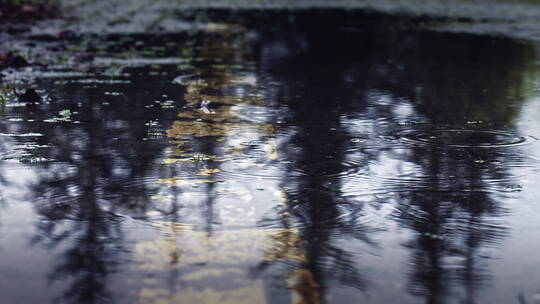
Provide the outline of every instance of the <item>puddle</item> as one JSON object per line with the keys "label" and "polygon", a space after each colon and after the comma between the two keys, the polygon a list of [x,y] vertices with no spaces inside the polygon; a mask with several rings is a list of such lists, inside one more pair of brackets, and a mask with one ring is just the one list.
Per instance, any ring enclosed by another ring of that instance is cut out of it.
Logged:
{"label": "puddle", "polygon": [[[285,19],[277,12],[278,22],[270,28],[260,19],[238,25],[225,22],[181,21],[186,31],[145,33],[85,34],[64,42],[64,52],[51,51],[48,67],[14,70],[3,78],[3,84],[34,87],[41,102],[25,102],[15,94],[6,94],[0,122],[0,234],[2,302],[79,303],[345,303],[424,303],[497,303],[530,302],[537,293],[540,260],[531,254],[531,247],[540,241],[536,202],[540,180],[538,89],[538,46],[533,43],[490,37],[422,31],[364,24],[359,29],[318,23],[320,15],[299,14]],[[22,282],[30,288],[26,293],[12,287]],[[46,43],[36,35],[31,43]]]}

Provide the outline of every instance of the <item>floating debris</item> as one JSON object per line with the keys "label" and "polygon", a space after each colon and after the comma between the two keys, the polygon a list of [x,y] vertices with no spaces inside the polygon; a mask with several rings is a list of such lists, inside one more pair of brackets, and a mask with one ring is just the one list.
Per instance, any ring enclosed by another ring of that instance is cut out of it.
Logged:
{"label": "floating debris", "polygon": [[505,188],[509,189],[512,192],[521,192],[523,190],[523,186],[518,184],[511,184],[513,185],[509,185]]}
{"label": "floating debris", "polygon": [[211,102],[208,100],[203,100],[202,99],[201,104],[199,109],[205,114],[216,114],[214,113],[216,112],[209,108],[209,106]]}
{"label": "floating debris", "polygon": [[359,143],[368,141],[366,139],[358,138],[352,138],[349,140],[353,143]]}
{"label": "floating debris", "polygon": [[67,109],[65,109],[58,112],[58,116],[56,116],[52,118],[44,120],[44,122],[54,123],[59,122],[67,122],[71,121],[72,114],[71,110]]}

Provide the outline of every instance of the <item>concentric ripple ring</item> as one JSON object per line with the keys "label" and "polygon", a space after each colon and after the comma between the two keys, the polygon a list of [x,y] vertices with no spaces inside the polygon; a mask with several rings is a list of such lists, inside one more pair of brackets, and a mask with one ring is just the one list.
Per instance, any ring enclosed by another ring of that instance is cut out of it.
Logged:
{"label": "concentric ripple ring", "polygon": [[528,139],[524,136],[520,136],[506,131],[451,129],[436,129],[432,130],[408,130],[398,133],[399,140],[404,143],[443,146],[461,148],[490,148],[509,147],[521,145],[527,143]]}

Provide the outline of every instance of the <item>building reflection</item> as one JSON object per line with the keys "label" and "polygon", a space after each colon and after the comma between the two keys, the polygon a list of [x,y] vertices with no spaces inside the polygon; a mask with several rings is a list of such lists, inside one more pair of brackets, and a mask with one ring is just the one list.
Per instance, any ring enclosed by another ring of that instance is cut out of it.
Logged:
{"label": "building reflection", "polygon": [[[151,303],[168,300],[177,303],[281,303],[290,297],[286,290],[273,288],[268,275],[249,270],[261,261],[272,261],[287,256],[288,261],[302,259],[302,252],[289,251],[289,236],[297,234],[294,229],[261,229],[256,227],[257,204],[254,200],[256,186],[272,188],[279,186],[274,182],[262,182],[258,185],[252,184],[253,175],[264,174],[266,164],[275,161],[274,127],[263,117],[254,117],[251,112],[265,113],[264,100],[258,90],[255,71],[246,30],[239,26],[209,24],[205,34],[194,51],[194,60],[187,78],[177,80],[185,89],[184,98],[186,105],[166,133],[169,141],[175,148],[164,162],[168,177],[159,180],[168,187],[162,195],[166,201],[171,196],[178,204],[179,208],[166,217],[167,221],[160,223],[159,227],[162,237],[148,241],[137,242],[135,252],[139,266],[136,271],[157,276],[156,280],[149,282],[136,282],[140,301]],[[299,271],[291,279],[304,278]],[[269,194],[265,199],[278,199],[275,195]]]}

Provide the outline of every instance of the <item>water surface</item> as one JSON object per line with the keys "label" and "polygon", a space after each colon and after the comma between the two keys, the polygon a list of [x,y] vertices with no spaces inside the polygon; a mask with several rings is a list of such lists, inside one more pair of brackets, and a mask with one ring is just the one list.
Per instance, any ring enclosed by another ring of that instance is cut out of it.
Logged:
{"label": "water surface", "polygon": [[[64,41],[70,55],[45,69],[34,68],[5,72],[5,83],[26,83],[37,89],[40,101],[10,95],[0,122],[0,244],[1,300],[6,303],[502,303],[540,303],[540,257],[534,250],[540,243],[539,170],[540,105],[537,47],[531,43],[492,37],[427,32],[363,24],[356,26],[321,26],[306,16],[270,26],[209,23],[182,33],[87,35]],[[47,37],[34,37],[39,45],[56,44]]]}

